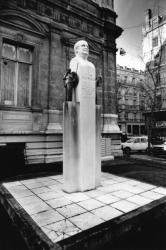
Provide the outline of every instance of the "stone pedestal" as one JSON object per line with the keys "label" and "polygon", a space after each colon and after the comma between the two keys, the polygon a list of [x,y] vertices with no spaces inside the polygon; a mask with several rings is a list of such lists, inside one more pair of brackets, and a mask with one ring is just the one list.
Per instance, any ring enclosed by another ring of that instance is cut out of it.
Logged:
{"label": "stone pedestal", "polygon": [[[70,102],[65,102],[63,107],[64,113],[63,151],[63,166],[64,186],[64,190],[69,193],[73,192],[90,190],[100,185],[101,165],[101,139],[100,120],[101,110],[100,106],[96,106],[96,117],[94,117],[95,121],[95,126],[91,128],[91,121],[92,117],[87,114],[87,118],[88,123],[85,124],[86,119],[81,110],[80,103]],[[84,119],[84,124],[82,120],[82,119]]]}
{"label": "stone pedestal", "polygon": [[102,120],[104,117],[104,127],[102,133],[102,156],[107,158],[108,160],[108,157],[114,158],[114,156],[122,156],[123,154],[121,146],[121,132],[118,125],[118,115],[114,114],[105,114],[103,115],[102,116]]}
{"label": "stone pedestal", "polygon": [[46,132],[49,133],[62,133],[62,121],[63,115],[62,111],[56,110],[47,110],[47,113],[45,110],[45,112],[47,116],[46,121],[47,119],[47,127]]}
{"label": "stone pedestal", "polygon": [[118,125],[118,115],[114,114],[103,114],[102,116],[104,119],[104,124],[103,133],[121,133],[120,130],[119,126]]}

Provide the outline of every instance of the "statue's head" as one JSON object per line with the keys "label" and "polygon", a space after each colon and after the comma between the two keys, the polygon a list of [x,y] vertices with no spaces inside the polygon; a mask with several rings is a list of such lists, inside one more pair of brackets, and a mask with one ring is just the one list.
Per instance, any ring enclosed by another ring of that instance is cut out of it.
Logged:
{"label": "statue's head", "polygon": [[89,54],[89,46],[87,42],[83,40],[78,41],[74,46],[74,50],[76,56],[77,55],[82,58],[84,59],[88,59],[87,58]]}

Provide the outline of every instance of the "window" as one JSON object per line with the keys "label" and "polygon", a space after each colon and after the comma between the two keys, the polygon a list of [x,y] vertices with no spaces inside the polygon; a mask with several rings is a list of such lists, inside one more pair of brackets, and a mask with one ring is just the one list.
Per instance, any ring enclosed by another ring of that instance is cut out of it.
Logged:
{"label": "window", "polygon": [[3,43],[2,50],[1,72],[2,72],[1,76],[0,95],[0,104],[6,105],[10,105],[20,107],[29,107],[31,103],[31,90],[32,68],[32,51],[29,47],[25,47],[20,45],[18,45],[4,41]]}
{"label": "window", "polygon": [[154,47],[158,46],[158,37],[157,36],[153,38],[152,43],[153,48]]}
{"label": "window", "polygon": [[135,143],[140,143],[140,138],[136,138],[134,142]]}
{"label": "window", "polygon": [[130,133],[131,133],[131,125],[127,125],[127,132]]}
{"label": "window", "polygon": [[127,143],[134,143],[135,139],[134,138],[130,138],[132,139],[127,140]]}
{"label": "window", "polygon": [[134,78],[136,77],[132,77],[132,81],[134,85],[136,79]]}
{"label": "window", "polygon": [[[141,125],[141,134],[145,134],[146,133],[145,126],[146,125]],[[147,139],[147,141],[148,141],[148,140]]]}
{"label": "window", "polygon": [[127,82],[127,76],[124,76],[124,81]]}
{"label": "window", "polygon": [[148,141],[147,138],[141,138],[141,142],[144,143],[146,143]]}
{"label": "window", "polygon": [[133,120],[134,119],[133,114],[134,113],[128,113],[128,118],[129,120]]}

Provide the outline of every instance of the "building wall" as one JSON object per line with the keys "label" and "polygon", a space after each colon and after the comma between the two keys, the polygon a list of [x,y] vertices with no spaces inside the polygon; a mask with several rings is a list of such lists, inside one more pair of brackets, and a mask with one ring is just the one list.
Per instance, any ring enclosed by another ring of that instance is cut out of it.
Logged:
{"label": "building wall", "polygon": [[[73,47],[74,43],[80,39],[86,39],[90,47],[90,55],[89,60],[95,64],[97,75],[101,75],[103,79],[102,86],[98,87],[97,97],[98,103],[102,105],[102,110],[104,114],[116,114],[115,101],[115,87],[116,67],[115,63],[116,45],[115,40],[121,34],[122,29],[116,25],[116,14],[113,8],[113,0],[107,5],[107,1],[71,0],[44,1],[28,0],[2,0],[0,3],[0,47],[1,67],[0,72],[1,86],[1,93],[7,93],[10,98],[13,92],[9,91],[9,85],[13,86],[13,81],[17,82],[23,96],[27,87],[22,87],[21,82],[27,82],[27,74],[21,73],[21,81],[17,72],[14,80],[6,79],[4,69],[6,64],[9,71],[11,70],[10,64],[14,63],[15,70],[19,72],[21,62],[23,66],[26,63],[4,58],[3,54],[8,43],[12,45],[15,49],[19,51],[20,47],[25,47],[32,52],[31,76],[28,80],[30,94],[28,93],[30,100],[29,105],[21,106],[8,100],[4,101],[1,94],[0,115],[0,143],[25,142],[25,156],[27,163],[36,163],[53,162],[62,159],[62,111],[64,96],[63,76],[69,66],[69,61],[74,56]],[[19,95],[16,89],[14,94],[15,101]],[[16,52],[18,57],[22,54]],[[29,80],[32,76],[31,82]]]}
{"label": "building wall", "polygon": [[[150,9],[147,9],[145,13],[145,21],[144,25],[142,29],[143,39],[143,57],[145,64],[150,61],[154,60],[154,58],[159,51],[160,51],[161,45],[163,45],[166,40],[166,17],[165,15],[161,15],[158,13],[154,12]],[[156,43],[155,41],[156,39]]]}
{"label": "building wall", "polygon": [[121,66],[117,64],[117,74],[118,92],[117,96],[118,102],[118,123],[122,132],[123,133],[129,135],[140,135],[145,133],[145,124],[143,115],[144,107],[144,101],[145,93],[143,93],[140,87],[140,82],[141,84],[144,80],[144,72],[126,67]]}
{"label": "building wall", "polygon": [[[159,82],[157,87],[158,89],[157,94],[160,100],[161,104],[161,109],[165,109],[166,107],[166,100],[165,96],[166,92],[166,15],[162,14],[160,16],[160,13],[150,9],[148,9],[145,13],[145,22],[142,30],[143,40],[143,58],[145,65],[149,64],[151,69],[150,71],[153,72],[154,78],[155,80],[155,75],[158,75]],[[151,77],[150,78],[147,70],[147,72],[147,76],[148,82]],[[151,82],[153,82],[152,79]]]}

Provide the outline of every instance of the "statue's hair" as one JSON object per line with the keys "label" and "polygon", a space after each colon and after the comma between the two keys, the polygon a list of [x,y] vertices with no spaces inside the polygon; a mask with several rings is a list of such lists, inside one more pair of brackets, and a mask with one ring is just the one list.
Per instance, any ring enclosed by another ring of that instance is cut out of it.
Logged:
{"label": "statue's hair", "polygon": [[74,51],[76,55],[77,54],[77,50],[80,45],[82,42],[86,42],[87,44],[87,41],[83,40],[79,40],[79,41],[75,43],[74,47]]}

